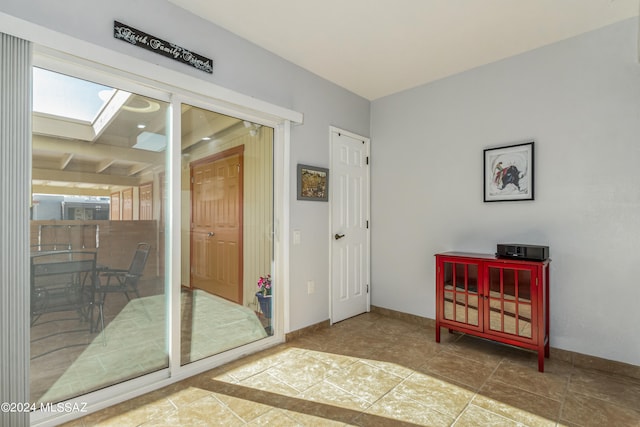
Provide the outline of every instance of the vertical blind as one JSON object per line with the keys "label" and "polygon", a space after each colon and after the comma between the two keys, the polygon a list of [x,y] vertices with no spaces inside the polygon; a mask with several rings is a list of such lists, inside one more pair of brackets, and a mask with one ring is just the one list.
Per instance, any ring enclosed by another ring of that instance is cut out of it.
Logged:
{"label": "vertical blind", "polygon": [[[32,74],[31,43],[0,32],[0,401],[14,404],[29,402],[29,252],[29,209],[30,203]],[[29,414],[17,406],[7,411],[5,406],[0,411],[0,426],[29,426]]]}

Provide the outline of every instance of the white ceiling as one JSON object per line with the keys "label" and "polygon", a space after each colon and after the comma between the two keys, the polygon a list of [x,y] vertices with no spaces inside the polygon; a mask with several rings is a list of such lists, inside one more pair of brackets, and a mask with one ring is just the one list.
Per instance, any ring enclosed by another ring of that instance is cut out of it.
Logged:
{"label": "white ceiling", "polygon": [[640,8],[638,0],[272,0],[169,0],[174,3],[320,76],[370,100],[375,99],[530,50],[638,15]]}

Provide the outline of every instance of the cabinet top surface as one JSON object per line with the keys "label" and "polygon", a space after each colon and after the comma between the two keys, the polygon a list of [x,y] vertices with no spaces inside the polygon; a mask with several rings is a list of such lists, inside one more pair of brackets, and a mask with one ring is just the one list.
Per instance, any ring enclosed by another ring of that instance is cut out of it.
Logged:
{"label": "cabinet top surface", "polygon": [[436,254],[436,256],[446,256],[459,257],[487,259],[496,259],[496,256],[494,254],[478,253],[464,252],[454,251],[445,252]]}
{"label": "cabinet top surface", "polygon": [[452,251],[446,252],[435,254],[436,257],[450,257],[463,258],[487,260],[498,262],[511,263],[525,263],[548,264],[550,261],[550,259],[544,260],[543,261],[537,260],[521,259],[513,258],[504,258],[498,257],[494,254],[478,253]]}

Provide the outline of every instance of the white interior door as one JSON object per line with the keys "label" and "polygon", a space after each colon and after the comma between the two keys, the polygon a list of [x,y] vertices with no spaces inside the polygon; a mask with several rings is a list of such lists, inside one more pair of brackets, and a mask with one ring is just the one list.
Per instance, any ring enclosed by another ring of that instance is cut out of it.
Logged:
{"label": "white interior door", "polygon": [[331,225],[331,322],[334,323],[368,311],[370,306],[369,294],[370,272],[369,221],[370,202],[369,185],[369,139],[331,127],[331,167],[330,171]]}

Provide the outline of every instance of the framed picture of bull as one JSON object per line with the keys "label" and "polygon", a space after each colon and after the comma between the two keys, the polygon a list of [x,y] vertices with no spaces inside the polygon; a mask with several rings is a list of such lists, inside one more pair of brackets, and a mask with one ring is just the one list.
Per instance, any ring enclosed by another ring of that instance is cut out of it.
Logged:
{"label": "framed picture of bull", "polygon": [[511,201],[534,200],[534,141],[525,143],[484,149],[484,202]]}

